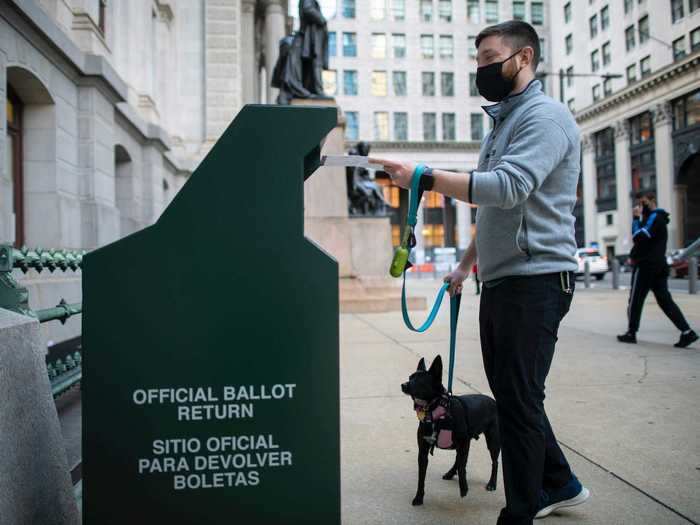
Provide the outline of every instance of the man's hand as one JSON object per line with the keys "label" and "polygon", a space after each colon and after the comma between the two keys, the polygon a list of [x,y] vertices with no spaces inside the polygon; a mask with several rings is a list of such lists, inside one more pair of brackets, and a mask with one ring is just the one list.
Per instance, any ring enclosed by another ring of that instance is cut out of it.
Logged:
{"label": "man's hand", "polygon": [[638,204],[632,208],[633,216],[634,218],[639,219],[642,213],[642,207]]}
{"label": "man's hand", "polygon": [[443,281],[446,283],[450,283],[448,290],[449,295],[451,296],[462,293],[463,283],[469,273],[468,269],[465,271],[460,265],[457,268],[446,276],[445,276]]}
{"label": "man's hand", "polygon": [[400,162],[371,157],[367,160],[371,163],[384,165],[383,166],[384,171],[389,174],[393,183],[401,188],[410,189],[412,178],[416,165],[408,162]]}

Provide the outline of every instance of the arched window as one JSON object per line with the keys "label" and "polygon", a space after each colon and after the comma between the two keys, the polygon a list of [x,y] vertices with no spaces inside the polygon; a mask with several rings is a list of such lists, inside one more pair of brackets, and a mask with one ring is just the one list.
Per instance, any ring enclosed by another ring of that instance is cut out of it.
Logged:
{"label": "arched window", "polygon": [[23,105],[12,88],[8,86],[6,113],[7,122],[6,131],[6,164],[1,186],[3,190],[0,194],[0,223],[4,225],[0,232],[1,242],[10,242],[17,246],[21,246],[24,242],[23,184],[22,167],[22,121]]}

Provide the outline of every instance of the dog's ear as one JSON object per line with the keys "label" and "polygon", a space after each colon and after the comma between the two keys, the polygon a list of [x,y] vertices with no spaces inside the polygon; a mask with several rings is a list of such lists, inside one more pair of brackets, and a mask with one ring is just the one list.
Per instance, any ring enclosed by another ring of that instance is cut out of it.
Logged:
{"label": "dog's ear", "polygon": [[421,358],[418,364],[417,371],[426,371],[425,359],[423,358]]}
{"label": "dog's ear", "polygon": [[433,361],[429,370],[429,372],[432,376],[434,381],[441,384],[442,379],[442,375],[443,367],[441,357],[439,354]]}

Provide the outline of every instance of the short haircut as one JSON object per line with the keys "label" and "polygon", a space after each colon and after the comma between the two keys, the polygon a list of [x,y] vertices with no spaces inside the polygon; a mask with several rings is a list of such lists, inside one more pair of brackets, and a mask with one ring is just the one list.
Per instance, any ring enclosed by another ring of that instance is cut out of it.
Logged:
{"label": "short haircut", "polygon": [[534,50],[533,57],[533,71],[537,69],[541,56],[540,41],[536,30],[527,22],[512,20],[487,27],[480,32],[476,38],[475,43],[476,48],[478,48],[482,40],[491,36],[498,36],[502,37],[506,44],[515,51],[529,46]]}
{"label": "short haircut", "polygon": [[649,192],[638,192],[636,196],[637,201],[638,200],[644,198],[648,200],[652,200],[656,202],[656,196],[655,192],[647,191]]}

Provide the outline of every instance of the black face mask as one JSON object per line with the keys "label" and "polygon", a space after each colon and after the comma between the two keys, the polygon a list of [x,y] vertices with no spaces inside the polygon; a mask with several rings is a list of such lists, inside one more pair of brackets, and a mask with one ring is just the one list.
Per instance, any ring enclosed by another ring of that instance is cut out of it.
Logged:
{"label": "black face mask", "polygon": [[642,213],[643,215],[648,216],[651,210],[650,209],[649,205],[646,203],[644,203],[642,207]]}
{"label": "black face mask", "polygon": [[523,49],[520,49],[503,61],[490,64],[477,68],[476,83],[479,93],[486,99],[493,102],[500,102],[514,89],[515,79],[522,68],[514,75],[510,79],[504,78],[502,74],[503,64],[519,53]]}

